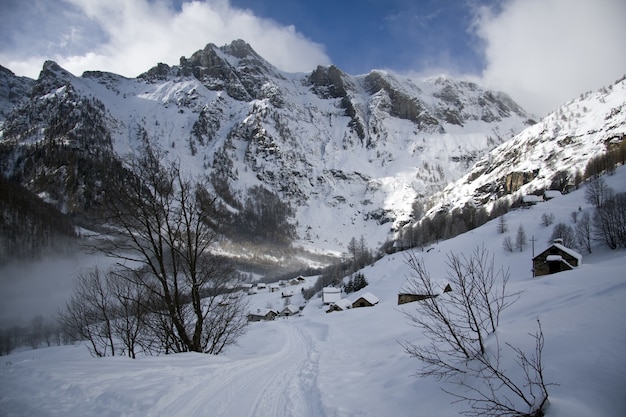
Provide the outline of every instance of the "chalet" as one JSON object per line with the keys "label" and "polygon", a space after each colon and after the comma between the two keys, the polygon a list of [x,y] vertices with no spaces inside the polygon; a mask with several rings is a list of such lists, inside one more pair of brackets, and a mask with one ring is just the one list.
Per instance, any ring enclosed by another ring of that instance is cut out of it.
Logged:
{"label": "chalet", "polygon": [[274,320],[278,314],[278,312],[274,310],[270,309],[257,309],[256,312],[250,312],[248,315],[248,321],[254,322],[263,321],[267,321]]}
{"label": "chalet", "polygon": [[278,314],[278,316],[283,317],[287,317],[299,314],[300,310],[300,308],[299,307],[292,304],[288,304],[290,305],[285,306],[282,311]]}
{"label": "chalet", "polygon": [[290,290],[283,290],[281,293],[281,297],[284,298],[290,297],[294,295],[294,291]]}
{"label": "chalet", "polygon": [[368,292],[363,294],[352,303],[352,307],[354,308],[365,307],[370,307],[376,305],[379,301],[379,300],[376,296],[371,293]]}
{"label": "chalet", "polygon": [[334,303],[340,300],[341,298],[341,291],[339,288],[331,287],[324,287],[322,293],[322,298],[323,304],[329,304]]}
{"label": "chalet", "polygon": [[279,283],[274,283],[269,285],[269,291],[271,292],[275,292],[280,290],[280,286]]}
{"label": "chalet", "polygon": [[526,195],[522,196],[522,207],[529,207],[541,202],[543,202],[543,198],[540,196],[534,195],[530,194],[532,195]]}
{"label": "chalet", "polygon": [[257,289],[259,290],[264,289],[266,288],[266,284],[264,283],[259,282],[258,284],[257,282]]}
{"label": "chalet", "polygon": [[405,292],[398,294],[398,305],[422,300],[436,297],[444,293],[452,291],[450,284],[447,282],[433,284],[433,294],[410,292]]}
{"label": "chalet", "polygon": [[344,311],[351,308],[352,304],[349,299],[345,298],[331,304],[329,308],[325,312],[328,313],[336,311]]}
{"label": "chalet", "polygon": [[556,239],[553,244],[533,258],[533,276],[539,276],[551,274],[563,271],[571,270],[580,265],[582,261],[582,256],[577,252],[567,247],[562,244],[562,239]]}
{"label": "chalet", "polygon": [[303,276],[298,276],[298,277],[291,279],[289,282],[290,285],[298,285],[303,283],[307,281],[306,280]]}
{"label": "chalet", "polygon": [[548,190],[544,191],[544,199],[547,201],[557,197],[563,196],[562,195],[561,191],[557,190]]}

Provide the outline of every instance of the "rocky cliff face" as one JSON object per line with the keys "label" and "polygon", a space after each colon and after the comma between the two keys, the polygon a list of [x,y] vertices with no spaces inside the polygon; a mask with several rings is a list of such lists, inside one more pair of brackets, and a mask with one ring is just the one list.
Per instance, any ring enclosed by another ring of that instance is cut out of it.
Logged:
{"label": "rocky cliff face", "polygon": [[443,209],[449,210],[469,204],[476,206],[488,205],[501,198],[512,201],[521,195],[547,189],[555,185],[565,191],[582,177],[590,160],[611,150],[623,149],[626,136],[626,81],[622,79],[610,86],[595,92],[588,92],[562,106],[542,120],[486,154],[461,178],[433,197],[437,203],[430,213]]}
{"label": "rocky cliff face", "polygon": [[[158,64],[134,80],[96,70],[77,77],[48,61],[37,80],[20,79],[8,71],[0,71],[1,126],[0,153],[2,171],[69,212],[81,213],[98,202],[98,173],[88,166],[106,166],[149,143],[162,149],[167,159],[180,161],[190,174],[210,176],[218,194],[236,211],[252,187],[262,187],[292,206],[301,244],[342,251],[351,237],[365,235],[373,246],[383,242],[395,226],[411,217],[413,201],[423,201],[463,175],[473,162],[529,125],[529,116],[504,94],[485,90],[474,84],[441,77],[418,81],[379,70],[353,77],[334,66],[320,67],[308,74],[283,73],[259,56],[248,44],[239,40],[221,47],[210,44],[174,66]],[[340,219],[340,227],[327,228],[330,219]]]}

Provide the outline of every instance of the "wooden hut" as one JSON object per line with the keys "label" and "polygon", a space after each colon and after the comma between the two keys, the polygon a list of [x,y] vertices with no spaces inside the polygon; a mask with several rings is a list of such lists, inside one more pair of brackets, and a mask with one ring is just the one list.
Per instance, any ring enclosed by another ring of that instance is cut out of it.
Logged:
{"label": "wooden hut", "polygon": [[450,284],[446,280],[441,282],[437,282],[433,284],[433,294],[420,293],[412,292],[405,292],[398,294],[398,305],[422,300],[436,297],[444,293],[452,291]]}

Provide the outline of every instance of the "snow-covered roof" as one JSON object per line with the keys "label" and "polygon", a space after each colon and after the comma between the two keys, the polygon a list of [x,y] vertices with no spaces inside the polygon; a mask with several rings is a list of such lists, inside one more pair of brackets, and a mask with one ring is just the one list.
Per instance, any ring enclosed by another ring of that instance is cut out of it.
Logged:
{"label": "snow-covered roof", "polygon": [[525,203],[533,203],[542,202],[543,200],[540,196],[534,195],[530,194],[532,195],[525,195],[522,197],[522,201]]}
{"label": "snow-covered roof", "polygon": [[332,303],[333,304],[340,308],[341,310],[345,310],[351,308],[352,304],[349,299],[345,298]]}
{"label": "snow-covered roof", "polygon": [[300,311],[299,307],[292,304],[288,304],[290,305],[285,306],[281,312],[282,313],[283,313],[287,312],[291,314],[295,314],[299,312]]}
{"label": "snow-covered roof", "polygon": [[341,299],[341,291],[339,288],[331,287],[324,287],[323,290],[322,299],[323,297],[323,303],[326,304],[334,303]]}
{"label": "snow-covered roof", "polygon": [[564,252],[577,259],[579,263],[580,264],[582,260],[582,255],[577,252],[576,251],[565,246],[559,243],[553,243],[552,246],[556,247],[560,250]]}
{"label": "snow-covered roof", "polygon": [[355,301],[361,298],[362,298],[367,301],[371,304],[373,305],[378,303],[379,301],[378,297],[377,297],[373,294],[369,292],[367,292],[357,297],[357,299]]}
{"label": "snow-covered roof", "polygon": [[272,309],[266,308],[258,308],[260,309],[256,309],[256,311],[251,311],[250,314],[252,315],[261,316],[265,316],[270,313],[272,313],[276,314],[278,312],[277,311]]}

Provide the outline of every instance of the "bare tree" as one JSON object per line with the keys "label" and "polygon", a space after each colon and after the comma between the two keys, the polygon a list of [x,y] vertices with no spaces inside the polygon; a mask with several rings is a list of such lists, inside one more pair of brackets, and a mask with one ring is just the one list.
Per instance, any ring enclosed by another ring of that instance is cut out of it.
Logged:
{"label": "bare tree", "polygon": [[555,239],[562,239],[563,245],[567,247],[572,248],[576,247],[576,235],[573,228],[567,224],[561,222],[554,225],[552,233],[550,239],[548,243],[551,243],[555,241]]}
{"label": "bare tree", "polygon": [[544,337],[540,321],[538,320],[538,329],[535,333],[530,335],[535,341],[534,352],[529,355],[520,348],[507,344],[508,348],[514,353],[517,366],[522,370],[521,377],[516,377],[505,369],[501,363],[502,351],[499,343],[493,354],[479,356],[467,366],[477,378],[472,380],[460,379],[453,382],[462,388],[462,392],[444,389],[444,391],[463,402],[470,404],[470,409],[462,413],[472,417],[543,417],[548,403],[548,386],[555,385],[545,381],[542,355],[544,344]]}
{"label": "bare tree", "polygon": [[607,199],[608,199],[614,194],[613,190],[607,185],[603,178],[599,177],[589,182],[585,190],[585,201],[590,204],[597,208],[601,207]]}
{"label": "bare tree", "polygon": [[616,249],[619,247],[626,247],[626,193],[612,193],[604,200],[602,205],[596,208],[593,219],[594,234],[597,239],[603,241],[612,249]]}
{"label": "bare tree", "polygon": [[115,354],[115,347],[113,337],[113,302],[104,277],[97,268],[78,275],[75,283],[74,292],[67,302],[65,308],[59,312],[58,319],[65,333],[90,342],[90,352],[95,356],[101,357]]}
{"label": "bare tree", "polygon": [[[172,330],[171,334],[161,334],[164,351],[187,351],[210,352],[216,336],[232,341],[228,336],[230,329],[236,333],[239,329],[229,327],[219,332],[212,332],[210,327],[224,325],[213,320],[224,320],[223,314],[216,314],[217,303],[211,302],[215,297],[228,292],[234,276],[233,269],[225,259],[213,253],[213,246],[218,241],[221,222],[224,217],[216,200],[209,193],[207,183],[189,178],[181,172],[179,164],[161,165],[159,153],[148,147],[141,156],[128,162],[129,176],[113,179],[107,186],[105,204],[108,214],[107,223],[115,226],[113,237],[102,239],[103,249],[108,255],[119,259],[118,265],[130,277],[136,269],[142,270],[142,274],[135,274],[136,283],[147,291],[152,319],[157,321],[161,330]],[[229,309],[233,314],[242,314],[242,308]],[[237,323],[236,317],[227,317],[227,323]]]}
{"label": "bare tree", "polygon": [[514,250],[514,245],[513,241],[511,237],[507,235],[503,240],[503,247],[505,251],[509,252],[513,252]]}
{"label": "bare tree", "polygon": [[405,313],[413,325],[419,328],[429,340],[428,344],[418,345],[408,342],[401,343],[408,353],[422,362],[417,372],[417,376],[433,376],[462,388],[461,390],[443,389],[460,401],[467,402],[471,409],[463,413],[472,416],[502,416],[535,417],[543,416],[548,398],[547,385],[544,380],[541,358],[544,340],[541,325],[534,337],[536,344],[534,353],[529,355],[519,348],[508,345],[515,355],[517,364],[522,370],[523,377],[519,379],[501,365],[501,349],[487,349],[485,341],[488,336],[499,340],[496,332],[501,312],[513,303],[520,294],[507,294],[508,271],[495,268],[493,257],[483,248],[478,248],[468,257],[449,254],[447,263],[449,270],[447,277],[453,291],[437,296],[435,285],[422,261],[409,252],[406,259],[412,273],[408,278],[408,289],[423,294],[432,295],[417,303],[416,311]]}
{"label": "bare tree", "polygon": [[122,348],[127,355],[132,358],[136,358],[137,349],[141,349],[146,352],[151,350],[151,346],[146,335],[148,328],[146,325],[146,318],[148,311],[146,307],[148,300],[148,292],[139,282],[132,277],[121,275],[113,272],[107,275],[107,284],[110,292],[114,300],[114,304],[110,308],[114,311],[115,319],[112,323],[113,332],[122,345]]}
{"label": "bare tree", "polygon": [[412,253],[408,253],[406,261],[412,271],[412,275],[408,277],[407,290],[419,294],[433,295],[420,302],[416,311],[406,312],[408,319],[425,333],[432,342],[426,346],[420,346],[409,343],[403,344],[407,352],[425,363],[418,373],[423,376],[430,375],[441,378],[462,371],[464,361],[485,353],[485,338],[496,330],[501,312],[515,300],[518,294],[507,294],[506,287],[510,273],[502,268],[496,270],[494,260],[483,246],[474,250],[469,258],[452,254],[448,255],[448,269],[447,279],[452,291],[439,296],[436,286],[425,267],[422,260]]}
{"label": "bare tree", "polygon": [[543,213],[541,217],[541,224],[546,227],[547,227],[553,224],[554,222],[555,217],[553,213]]}

